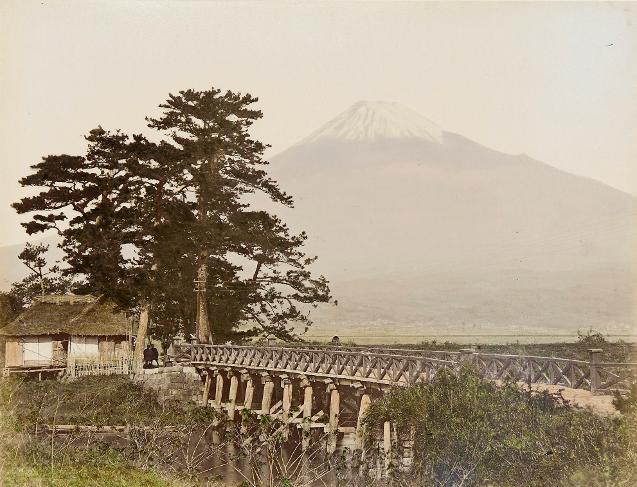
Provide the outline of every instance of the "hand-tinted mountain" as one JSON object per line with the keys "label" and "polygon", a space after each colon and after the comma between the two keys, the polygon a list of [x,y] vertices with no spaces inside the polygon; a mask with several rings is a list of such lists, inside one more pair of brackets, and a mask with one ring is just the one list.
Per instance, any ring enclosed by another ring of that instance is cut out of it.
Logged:
{"label": "hand-tinted mountain", "polygon": [[306,229],[310,235],[309,248],[320,257],[316,266],[332,280],[340,306],[317,312],[318,331],[346,324],[357,327],[374,322],[406,326],[425,335],[443,326],[477,325],[506,330],[514,325],[526,330],[574,330],[587,325],[617,331],[635,323],[635,260],[637,248],[637,198],[596,181],[569,174],[524,155],[508,155],[485,147],[458,134],[447,132],[400,104],[381,102],[359,102],[300,142],[272,159],[271,172],[295,198],[296,208],[283,214],[294,229]]}

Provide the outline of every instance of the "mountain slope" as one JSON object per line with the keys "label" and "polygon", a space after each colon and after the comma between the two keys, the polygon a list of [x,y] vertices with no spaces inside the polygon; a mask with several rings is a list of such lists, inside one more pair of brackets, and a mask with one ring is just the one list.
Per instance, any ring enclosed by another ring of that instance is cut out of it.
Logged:
{"label": "mountain slope", "polygon": [[[320,256],[318,266],[344,294],[341,307],[318,312],[317,321],[324,326],[342,321],[352,325],[373,320],[374,312],[386,297],[394,324],[422,322],[424,327],[473,321],[507,328],[513,321],[529,328],[572,328],[577,321],[605,327],[623,328],[634,321],[634,266],[637,243],[636,198],[598,182],[563,172],[523,155],[514,156],[494,151],[456,134],[437,129],[433,123],[393,104],[357,103],[309,137],[272,159],[271,171],[285,189],[295,196],[296,209],[282,214],[294,229],[306,229],[310,235],[309,248]],[[387,282],[409,282],[419,289],[403,290],[397,302],[390,288],[383,297],[376,292]],[[503,274],[528,284],[514,294],[509,281],[498,278]],[[538,314],[538,297],[560,296],[559,302],[552,301]],[[599,313],[582,306],[583,296],[588,302],[596,297],[606,302],[596,305]],[[609,288],[609,278],[622,271],[619,289]],[[439,304],[436,321],[428,319],[432,300]],[[505,298],[506,314],[491,306]],[[471,313],[460,313],[459,308],[475,310]],[[412,312],[420,305],[421,313]]]}

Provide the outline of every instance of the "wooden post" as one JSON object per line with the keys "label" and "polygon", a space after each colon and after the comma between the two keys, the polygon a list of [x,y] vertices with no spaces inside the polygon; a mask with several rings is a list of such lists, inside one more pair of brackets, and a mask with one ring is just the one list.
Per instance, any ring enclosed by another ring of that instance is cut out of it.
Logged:
{"label": "wooden post", "polygon": [[[243,408],[246,409],[251,410],[253,401],[254,389],[254,385],[252,377],[247,372],[242,375],[242,380],[246,385],[244,399]],[[242,422],[240,430],[241,434],[245,434],[247,431],[247,427],[245,421],[244,423],[242,417]]]}
{"label": "wooden post", "polygon": [[245,395],[244,402],[244,408],[252,409],[252,405],[254,392],[254,387],[253,380],[251,376],[247,375],[244,379],[246,383]]}
{"label": "wooden post", "polygon": [[220,409],[221,407],[224,382],[223,375],[219,372],[216,379],[216,388],[215,393],[214,404],[215,408]]}
{"label": "wooden post", "polygon": [[391,439],[391,423],[387,420],[384,424],[383,439],[384,465],[385,469],[384,470],[385,476],[389,476],[391,468],[391,448],[392,444]]}
{"label": "wooden post", "polygon": [[269,414],[271,406],[272,399],[274,388],[274,384],[270,376],[265,376],[264,379],[263,398],[262,396],[261,413],[264,414]]}
{"label": "wooden post", "polygon": [[283,395],[282,400],[282,412],[281,416],[282,422],[286,425],[284,429],[283,434],[284,439],[287,439],[289,435],[289,427],[288,423],[291,406],[292,398],[292,383],[289,378],[285,377],[282,380]]}
{"label": "wooden post", "polygon": [[202,400],[202,406],[207,407],[208,405],[209,393],[211,385],[211,376],[209,372],[206,372],[206,375],[203,389]]}
{"label": "wooden post", "polygon": [[336,451],[337,445],[337,438],[339,418],[340,408],[340,397],[338,389],[334,384],[330,384],[327,390],[331,389],[330,398],[329,420],[328,427],[327,454],[330,455]]}
{"label": "wooden post", "polygon": [[312,408],[313,392],[313,388],[307,380],[304,390],[303,416],[302,437],[302,449],[307,450],[310,444],[311,426]]}
{"label": "wooden post", "polygon": [[473,355],[476,351],[472,348],[466,348],[464,349],[460,349],[459,352],[460,352],[459,361],[462,363],[471,363],[473,359]]}
{"label": "wooden post", "polygon": [[548,378],[549,384],[554,384],[556,376],[555,375],[555,363],[553,360],[549,360],[547,370],[548,374]]}
{"label": "wooden post", "polygon": [[237,392],[238,394],[238,380],[237,376],[233,374],[230,379],[229,400],[227,410],[228,418],[231,422],[234,420]]}
{"label": "wooden post", "polygon": [[371,401],[369,394],[364,393],[361,397],[358,416],[357,421],[356,430],[355,449],[362,452],[364,449],[364,445],[365,427],[363,423],[363,420],[367,411],[369,408]]}
{"label": "wooden post", "polygon": [[601,385],[601,380],[598,367],[599,360],[600,356],[603,351],[602,349],[588,349],[589,354],[590,358],[589,364],[590,370],[590,390],[593,392],[599,389]]}

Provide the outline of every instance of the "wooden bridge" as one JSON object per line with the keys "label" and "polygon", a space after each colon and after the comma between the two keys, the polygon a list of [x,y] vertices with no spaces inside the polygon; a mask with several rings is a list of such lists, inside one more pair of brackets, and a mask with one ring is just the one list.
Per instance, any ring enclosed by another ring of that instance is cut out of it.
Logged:
{"label": "wooden bridge", "polygon": [[[406,349],[343,347],[290,347],[247,345],[215,345],[194,343],[177,345],[172,358],[174,362],[195,367],[203,379],[202,402],[227,413],[228,419],[235,420],[238,412],[245,409],[260,415],[268,415],[282,421],[285,436],[295,429],[300,430],[303,443],[307,445],[313,430],[319,430],[327,435],[327,452],[332,453],[340,446],[357,450],[363,447],[362,420],[370,403],[392,387],[408,386],[428,381],[443,369],[456,371],[465,364],[470,364],[484,377],[491,380],[509,380],[531,384],[544,384],[604,393],[628,390],[635,379],[637,363],[604,363],[600,361],[601,349],[589,349],[589,361],[546,357],[484,353],[469,349],[456,352]],[[383,448],[389,448],[397,440],[391,438],[391,428],[386,424]]]}

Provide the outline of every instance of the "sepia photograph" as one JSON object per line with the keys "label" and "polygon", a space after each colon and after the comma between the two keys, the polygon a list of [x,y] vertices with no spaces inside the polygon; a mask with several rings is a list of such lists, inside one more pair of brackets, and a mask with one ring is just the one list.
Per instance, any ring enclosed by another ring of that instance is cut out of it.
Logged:
{"label": "sepia photograph", "polygon": [[637,2],[310,0],[0,0],[0,487],[554,487],[637,487]]}

